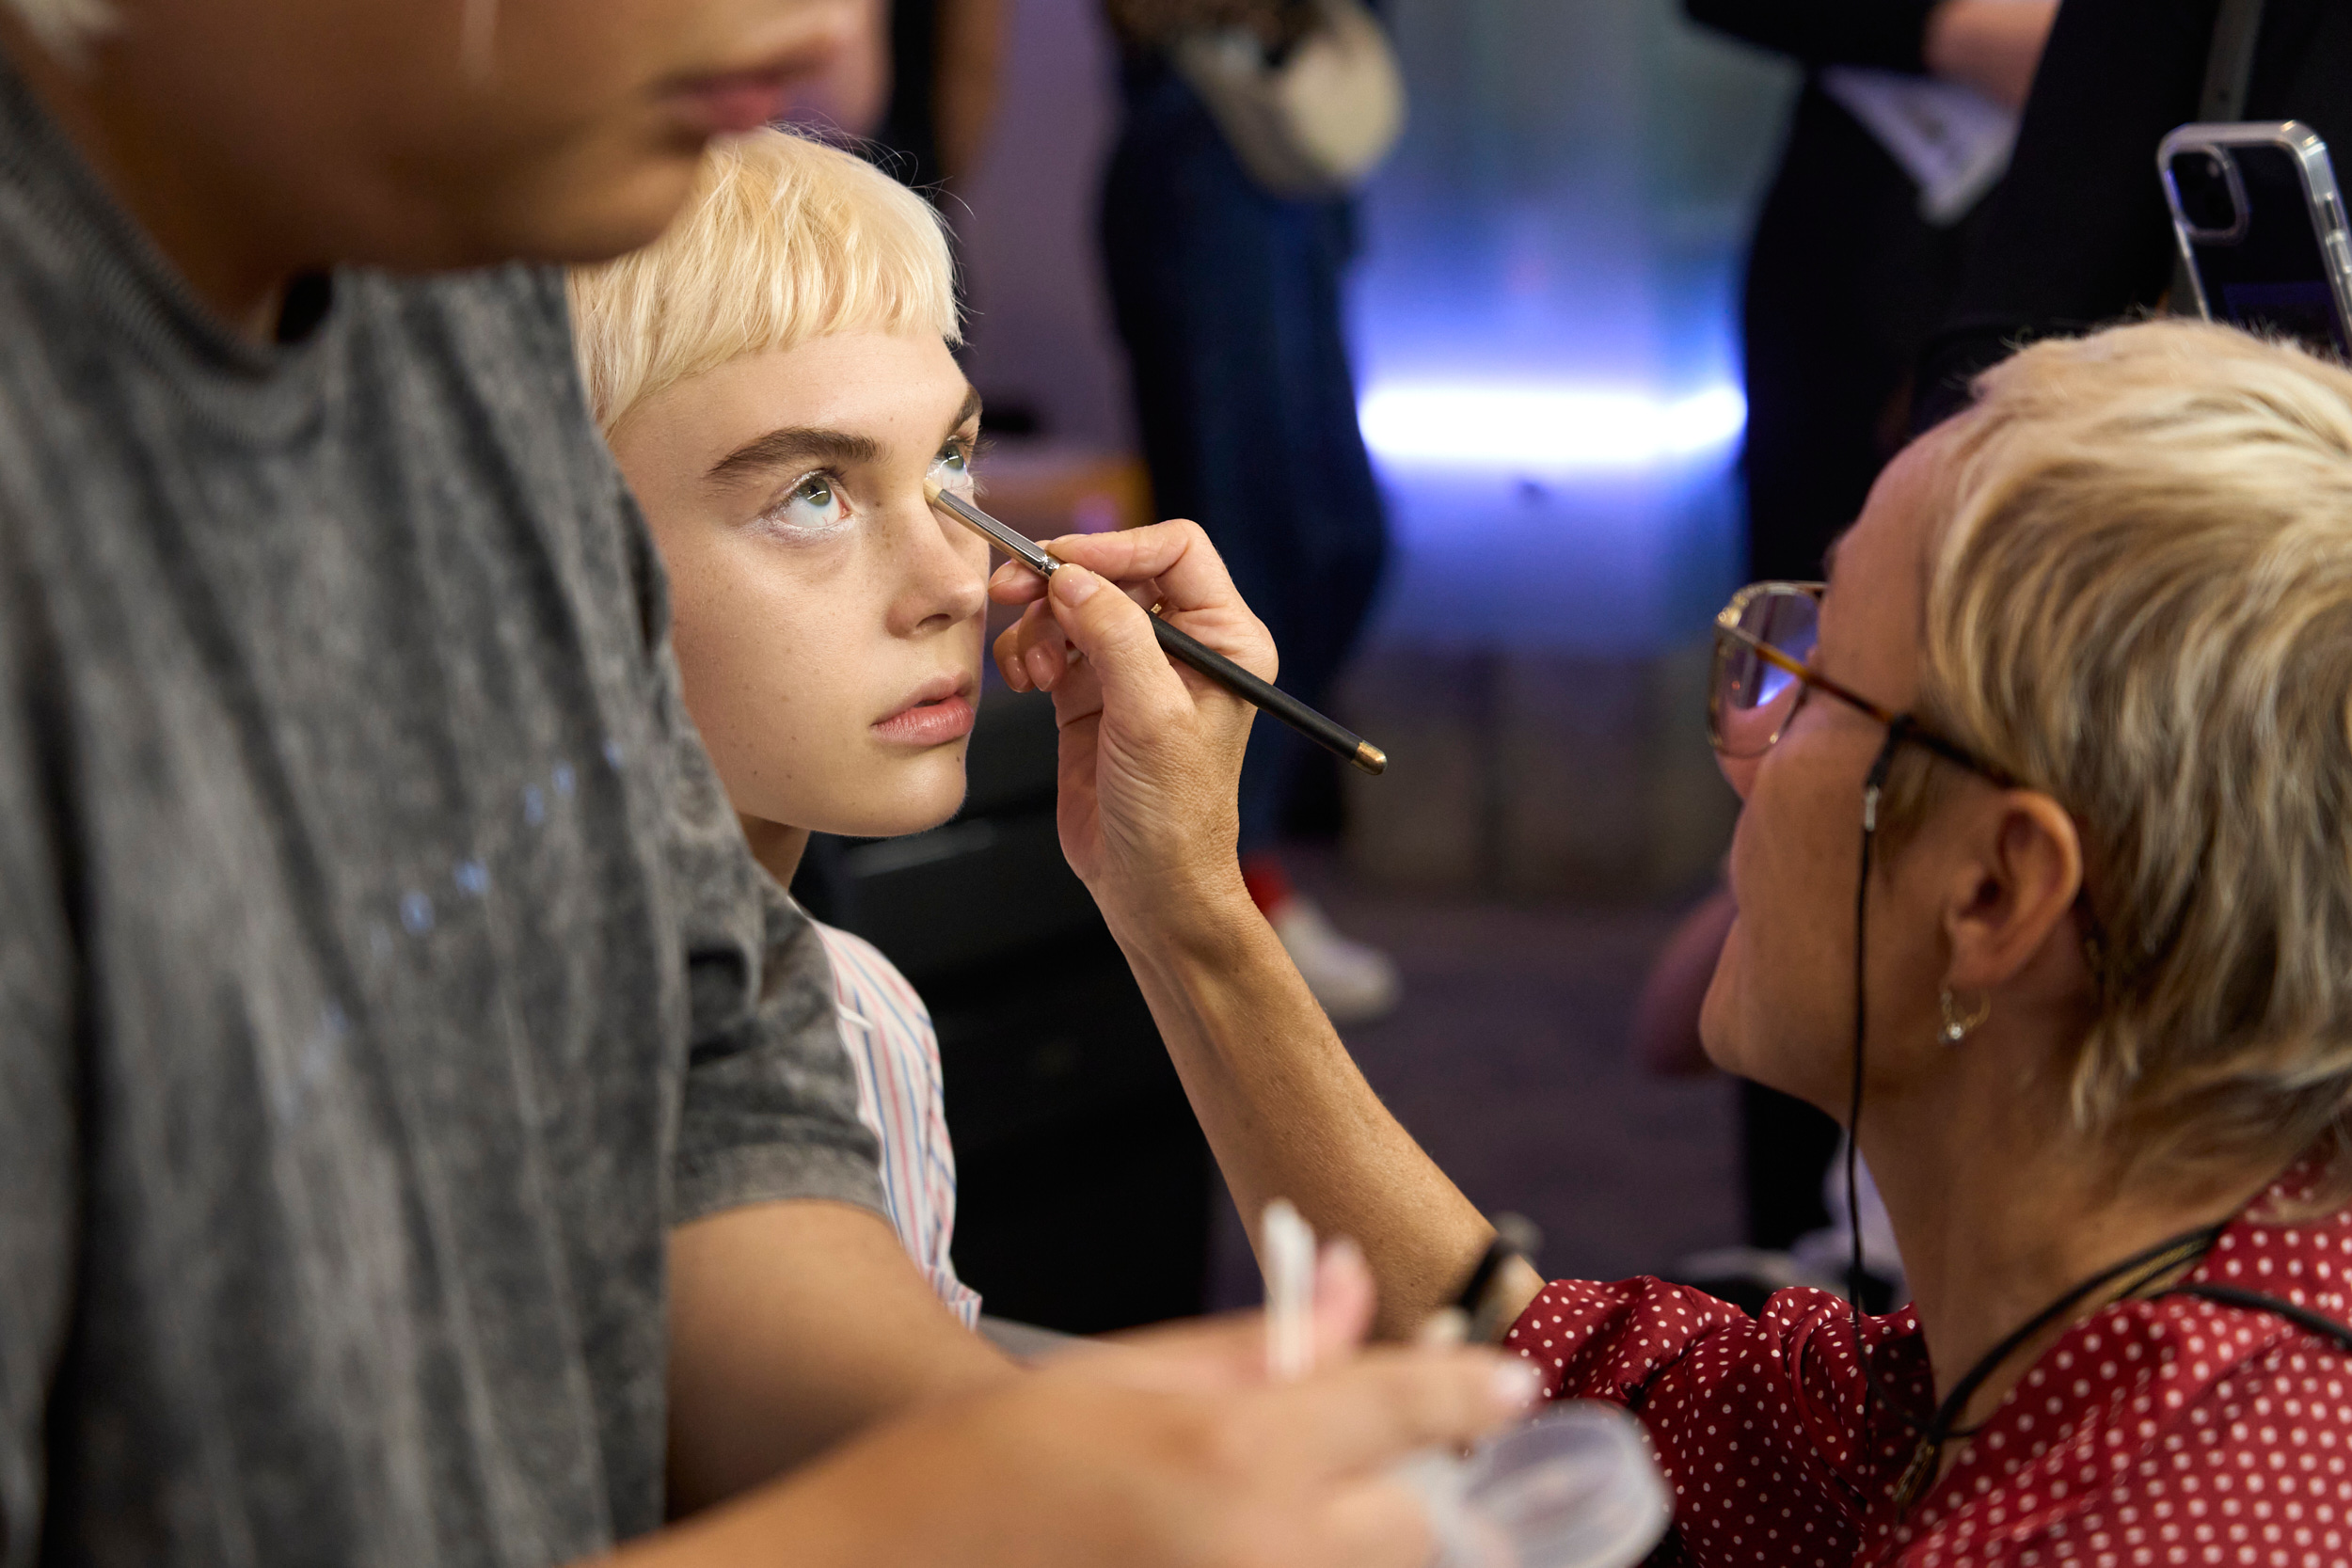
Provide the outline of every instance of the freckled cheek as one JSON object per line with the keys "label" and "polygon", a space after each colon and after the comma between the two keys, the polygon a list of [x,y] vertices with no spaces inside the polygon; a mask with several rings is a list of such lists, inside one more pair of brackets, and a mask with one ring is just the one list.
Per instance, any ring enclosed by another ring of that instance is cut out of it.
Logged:
{"label": "freckled cheek", "polygon": [[771,564],[721,557],[676,575],[674,591],[674,641],[698,721],[713,750],[782,754],[794,741],[816,741],[813,730],[840,730],[863,695],[853,626],[843,626],[842,607],[824,593],[785,578]]}

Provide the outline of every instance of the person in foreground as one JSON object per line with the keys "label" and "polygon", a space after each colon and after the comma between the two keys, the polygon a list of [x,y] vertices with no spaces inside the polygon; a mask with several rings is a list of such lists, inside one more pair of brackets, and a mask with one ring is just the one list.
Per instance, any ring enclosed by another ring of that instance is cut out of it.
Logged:
{"label": "person in foreground", "polygon": [[[788,887],[813,830],[872,838],[919,832],[946,820],[961,802],[983,653],[988,545],[927,503],[926,481],[969,489],[979,402],[950,352],[961,334],[946,231],[930,203],[861,158],[802,136],[768,129],[712,147],[687,209],[654,245],[569,277],[574,329],[591,408],[645,515],[671,580],[682,694],[761,866]],[[840,1027],[857,1081],[860,1117],[878,1138],[887,1216],[941,1298],[972,1326],[980,1299],[958,1278],[950,1257],[956,1182],[936,1037],[922,1000],[884,955],[855,934],[813,922],[829,958]]]}
{"label": "person in foreground", "polygon": [[[1826,1291],[1783,1291],[1756,1318],[1683,1286],[1509,1277],[1504,1342],[1541,1370],[1549,1395],[1617,1401],[1645,1421],[1677,1496],[1675,1560],[1708,1564],[2340,1563],[2352,1558],[2352,373],[2296,351],[2201,324],[2152,323],[2031,347],[1983,376],[1973,407],[1900,455],[1836,551],[1829,584],[1751,587],[1724,612],[1711,714],[1724,769],[1745,800],[1728,870],[1739,911],[1705,1004],[1704,1039],[1717,1063],[1799,1095],[1846,1121],[1882,1188],[1915,1295],[1907,1309],[1866,1319]],[[1137,742],[1187,712],[1191,684],[1156,658],[1141,610],[1065,571],[997,646],[1009,680],[1053,689],[1064,722],[1062,836],[1132,958],[1244,1213],[1285,1195],[1321,1229],[1364,1237],[1387,1332],[1402,1333],[1454,1294],[1490,1237],[1485,1222],[1378,1105],[1235,884],[1230,803],[1237,738],[1184,753]],[[1054,546],[1148,597],[1166,546],[1105,535]],[[1236,656],[1265,659],[1263,639],[1226,588],[1177,601]],[[1017,603],[1041,591],[1009,569],[992,591]]]}
{"label": "person in foreground", "polygon": [[644,1563],[1418,1563],[1427,1537],[1391,1466],[1417,1446],[1467,1440],[1514,1408],[1491,1354],[1348,1353],[1370,1309],[1359,1265],[1328,1263],[1319,1375],[1274,1389],[1245,1323],[1018,1373],[946,1311],[888,1227],[816,935],[755,863],[681,702],[660,562],[584,406],[557,274],[503,261],[589,261],[650,242],[686,198],[707,141],[755,128],[857,19],[855,0],[119,0],[0,3],[0,1563],[560,1563],[614,1552]]}

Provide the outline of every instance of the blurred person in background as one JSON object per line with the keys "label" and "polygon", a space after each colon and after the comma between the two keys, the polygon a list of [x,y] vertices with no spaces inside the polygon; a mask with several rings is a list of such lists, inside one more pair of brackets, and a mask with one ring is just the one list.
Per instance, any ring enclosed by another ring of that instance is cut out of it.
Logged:
{"label": "blurred person in background", "polygon": [[[2155,164],[2158,142],[2176,126],[2202,119],[2301,120],[2326,138],[2341,179],[2352,149],[2352,8],[2335,0],[2265,0],[2238,9],[2256,25],[2250,55],[2216,58],[2223,0],[2067,0],[2025,113],[2010,177],[1987,210],[1982,235],[1945,319],[1924,349],[1917,376],[1923,394],[1912,423],[1923,430],[1963,406],[1973,375],[2035,337],[2072,334],[2162,304],[2175,283],[2178,250]],[[2174,307],[2193,312],[2193,297]]]}
{"label": "blurred person in background", "polygon": [[[1343,325],[1343,276],[1358,244],[1354,211],[1345,197],[1275,194],[1254,178],[1171,55],[1192,36],[1216,29],[1241,29],[1277,60],[1317,27],[1320,11],[1310,0],[1104,0],[1120,52],[1121,126],[1104,175],[1100,234],[1117,325],[1128,356],[1136,423],[1159,515],[1196,519],[1210,534],[1241,593],[1276,638],[1283,689],[1320,708],[1363,630],[1389,551],[1385,514],[1358,423],[1355,387]],[[1343,936],[1293,883],[1279,848],[1304,768],[1328,763],[1288,727],[1268,721],[1255,727],[1241,787],[1241,856],[1251,895],[1336,1022],[1369,1022],[1395,1006],[1399,977],[1388,955]]]}
{"label": "blurred person in background", "polygon": [[894,177],[932,198],[973,171],[978,162],[993,120],[1000,86],[1009,0],[885,0],[889,90],[871,135],[889,155],[881,161]]}
{"label": "blurred person in background", "polygon": [[1428,1542],[1417,1504],[1385,1474],[1407,1451],[1472,1436],[1515,1407],[1489,1357],[1348,1354],[1371,1307],[1361,1268],[1331,1260],[1318,1326],[1329,1370],[1271,1389],[1257,1335],[1199,1330],[1025,1375],[963,1329],[890,1229],[816,933],[755,862],[681,701],[660,562],[581,398],[560,275],[544,265],[603,259],[652,241],[686,199],[707,142],[759,127],[856,26],[857,0],[114,0],[0,3],[0,1562],[36,1563],[486,1562],[747,1562],[1197,1563],[1205,1560],[1419,1565]]}
{"label": "blurred person in background", "polygon": [[1238,767],[1238,730],[1197,721],[1217,694],[1159,655],[1144,609],[1183,571],[1177,600],[1221,651],[1263,665],[1265,634],[1175,526],[1054,545],[1128,590],[1003,570],[992,591],[1030,607],[995,650],[1009,684],[1050,688],[1063,726],[1062,842],[1125,945],[1243,1212],[1281,1193],[1320,1230],[1362,1237],[1388,1333],[1406,1334],[1481,1278],[1484,1315],[1559,1398],[1599,1398],[1635,1411],[1675,1491],[1674,1538],[1650,1560],[1757,1568],[2133,1561],[2304,1568],[2351,1558],[2352,1331],[2352,879],[2342,827],[2352,799],[2352,371],[2296,349],[2206,325],[2164,321],[2031,346],[1985,375],[1972,407],[1911,446],[1883,473],[1821,582],[1752,584],[1720,614],[1708,712],[1723,769],[1744,801],[1728,870],[1738,911],[1704,1004],[1708,1054],[1844,1118],[1879,1180],[1915,1292],[1909,1308],[1876,1317],[1820,1290],[1783,1291],[1758,1314],[1657,1279],[1551,1281],[1493,1247],[1494,1230],[1381,1105],[1238,885],[1221,799]]}
{"label": "blurred person in background", "polygon": [[[1878,473],[1910,433],[1913,364],[1929,333],[1944,317],[2000,170],[2058,3],[2041,0],[1684,0],[1694,21],[1793,58],[1806,70],[1779,164],[1757,218],[1749,254],[1742,308],[1742,349],[1748,420],[1741,463],[1751,580],[1808,580],[1820,576],[1827,544],[1857,513]],[[1830,1117],[1777,1090],[1745,1080],[1739,1085],[1745,1238],[1756,1277],[1708,1279],[1728,1292],[1756,1295],[1786,1282],[1788,1250],[1831,1221],[1821,1195],[1839,1135]],[[1685,942],[1728,927],[1728,899],[1719,893],[1690,916]]]}

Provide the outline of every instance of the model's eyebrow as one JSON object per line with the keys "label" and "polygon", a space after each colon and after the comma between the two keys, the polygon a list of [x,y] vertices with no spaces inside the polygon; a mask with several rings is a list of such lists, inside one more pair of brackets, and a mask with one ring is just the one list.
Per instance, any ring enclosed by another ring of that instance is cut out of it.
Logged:
{"label": "model's eyebrow", "polygon": [[[739,447],[716,462],[706,474],[707,483],[724,485],[748,475],[803,465],[818,464],[858,465],[878,461],[882,454],[881,444],[868,436],[816,427],[786,427],[768,432]],[[947,427],[949,436],[978,414],[982,405],[979,391],[967,385],[964,399]]]}
{"label": "model's eyebrow", "polygon": [[832,463],[852,465],[875,462],[881,455],[880,443],[867,436],[820,428],[788,427],[771,431],[736,449],[714,464],[706,475],[707,482],[724,484],[753,474],[797,465]]}
{"label": "model's eyebrow", "polygon": [[967,385],[966,393],[960,408],[947,426],[947,432],[950,436],[981,412],[982,399],[977,388]]}
{"label": "model's eyebrow", "polygon": [[1822,562],[1822,580],[1826,582],[1834,577],[1836,561],[1846,534],[1842,531],[1831,541],[1824,551]]}

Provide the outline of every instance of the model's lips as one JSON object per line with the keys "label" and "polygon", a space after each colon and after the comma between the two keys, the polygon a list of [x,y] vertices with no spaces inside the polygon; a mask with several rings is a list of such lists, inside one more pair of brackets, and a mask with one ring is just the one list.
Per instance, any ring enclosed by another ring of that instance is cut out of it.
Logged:
{"label": "model's lips", "polygon": [[970,682],[955,676],[939,676],[918,688],[898,708],[871,726],[874,735],[886,741],[921,747],[934,746],[961,739],[969,735],[975,722],[975,711],[968,696]]}
{"label": "model's lips", "polygon": [[665,103],[692,129],[707,135],[745,134],[766,125],[783,114],[789,87],[804,69],[797,63],[690,78],[670,87],[663,95]]}

